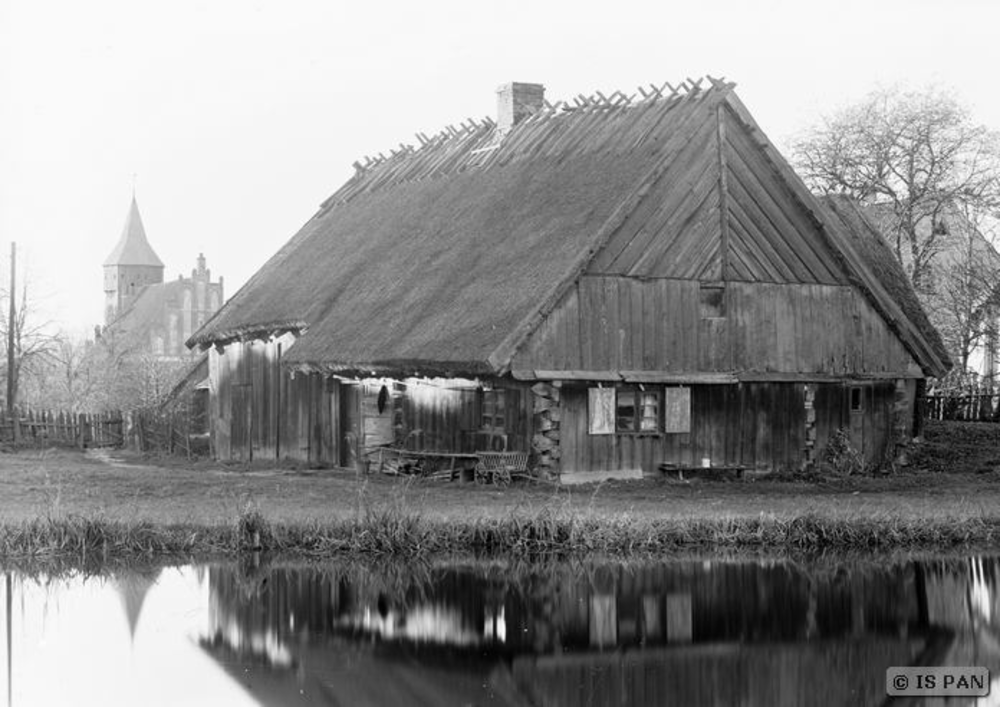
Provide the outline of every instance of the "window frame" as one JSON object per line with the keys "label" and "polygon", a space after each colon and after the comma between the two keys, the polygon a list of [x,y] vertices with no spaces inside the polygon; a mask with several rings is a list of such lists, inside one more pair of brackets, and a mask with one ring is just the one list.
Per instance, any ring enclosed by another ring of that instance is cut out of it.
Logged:
{"label": "window frame", "polygon": [[[506,389],[501,388],[481,389],[479,415],[479,431],[495,434],[506,434],[507,407],[509,402]],[[497,423],[498,418],[500,422],[499,427]]]}
{"label": "window frame", "polygon": [[[663,431],[663,395],[661,390],[648,388],[644,389],[636,387],[615,387],[615,426],[614,435],[661,435]],[[632,412],[628,427],[621,426],[622,417],[619,413],[623,398],[627,399],[627,406],[630,402]],[[649,408],[650,404],[646,399],[648,397],[653,398],[654,424],[653,428],[643,428],[643,421],[649,419],[644,413]]]}

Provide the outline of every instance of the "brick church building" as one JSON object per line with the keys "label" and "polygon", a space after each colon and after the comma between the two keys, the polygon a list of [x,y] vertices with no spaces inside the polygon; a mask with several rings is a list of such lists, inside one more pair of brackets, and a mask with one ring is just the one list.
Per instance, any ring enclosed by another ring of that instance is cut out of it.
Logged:
{"label": "brick church building", "polygon": [[199,255],[189,278],[179,274],[176,280],[164,281],[164,265],[148,241],[134,195],[120,239],[104,263],[105,316],[102,337],[113,336],[134,351],[147,352],[164,359],[185,360],[195,355],[183,343],[216,312],[224,301],[223,277],[213,282],[203,254]]}

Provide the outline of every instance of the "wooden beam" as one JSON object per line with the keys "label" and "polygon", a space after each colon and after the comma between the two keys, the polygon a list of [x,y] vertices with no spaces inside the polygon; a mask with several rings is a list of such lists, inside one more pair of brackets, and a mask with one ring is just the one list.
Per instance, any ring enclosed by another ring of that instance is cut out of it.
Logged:
{"label": "wooden beam", "polygon": [[922,377],[922,371],[915,377],[912,370],[906,371],[862,373],[858,372],[852,372],[848,374],[837,374],[782,372],[738,372],[735,377],[740,382],[786,382],[809,383],[840,383],[849,384],[856,381],[891,380],[902,378]]}
{"label": "wooden beam", "polygon": [[911,367],[906,370],[865,373],[853,372],[849,374],[831,374],[804,372],[746,371],[720,372],[709,372],[695,371],[683,372],[651,370],[647,371],[625,370],[618,371],[600,370],[537,370],[519,369],[509,372],[515,380],[531,381],[538,380],[589,381],[597,383],[613,383],[617,382],[655,384],[708,385],[724,385],[746,382],[775,383],[780,382],[803,383],[842,383],[848,385],[855,382],[904,379],[924,376],[922,371]]}
{"label": "wooden beam", "polygon": [[695,384],[734,384],[738,382],[736,377],[732,373],[724,372],[679,372],[657,371],[621,371],[622,378],[625,382],[638,383]]}
{"label": "wooden beam", "polygon": [[623,379],[619,371],[599,370],[539,370],[523,371],[512,371],[513,377],[520,380],[577,380],[601,382],[619,382]]}

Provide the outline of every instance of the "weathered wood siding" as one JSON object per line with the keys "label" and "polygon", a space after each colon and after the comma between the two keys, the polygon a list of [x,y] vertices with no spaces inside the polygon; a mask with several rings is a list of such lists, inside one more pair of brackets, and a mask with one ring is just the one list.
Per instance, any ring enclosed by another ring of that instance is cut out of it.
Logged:
{"label": "weathered wood siding", "polygon": [[[805,402],[806,384],[778,382],[691,386],[691,427],[688,433],[634,433],[590,434],[587,383],[565,383],[561,390],[561,443],[562,474],[602,472],[640,471],[645,475],[658,475],[658,464],[665,462],[686,466],[699,466],[706,457],[713,466],[743,466],[750,469],[789,472],[800,470],[807,459],[807,432],[809,424]],[[815,391],[813,406],[815,413],[815,451],[821,456],[831,436],[840,428],[851,433],[854,445],[871,462],[881,461],[892,438],[894,382],[869,382],[810,384]],[[851,387],[861,388],[865,403],[861,412],[850,412]],[[659,390],[663,387],[645,384],[645,390]]]}
{"label": "weathered wood siding", "polygon": [[657,371],[677,373],[712,372],[755,372],[808,373],[841,376],[894,373],[910,378],[916,362],[864,296],[849,286],[834,285],[728,282],[723,292],[722,316],[703,316],[703,288],[697,280],[645,279],[616,276],[583,276],[514,356],[511,369],[555,371]]}
{"label": "weathered wood siding", "polygon": [[210,351],[210,392],[212,420],[211,430],[215,455],[221,460],[288,459],[319,465],[336,464],[339,440],[333,434],[332,415],[336,392],[336,388],[318,374],[292,376],[280,367],[281,352],[294,339],[284,336],[278,340],[229,343],[222,351]]}
{"label": "weathered wood siding", "polygon": [[867,462],[877,464],[884,460],[887,452],[891,452],[890,446],[893,439],[896,381],[882,381],[880,382],[863,382],[853,387],[860,389],[862,405],[860,410],[851,409],[848,402],[848,425],[842,426],[850,432],[852,446],[863,453]]}
{"label": "weathered wood siding", "polygon": [[[293,374],[281,366],[282,352],[295,341],[290,335],[277,340],[229,343],[221,352],[212,350],[209,357],[211,431],[216,457],[223,460],[286,459],[322,466],[354,466],[358,453],[371,446],[395,443],[417,451],[469,452],[492,449],[529,451],[532,420],[532,402],[528,385],[511,381],[497,381],[494,386],[506,391],[502,426],[487,431],[482,424],[484,391],[467,385],[459,387],[390,381],[348,381],[313,373]],[[390,394],[381,413],[377,408],[377,397],[384,384]]]}
{"label": "weathered wood siding", "polygon": [[820,231],[781,177],[752,140],[741,121],[728,109],[723,109],[692,132],[688,142],[593,259],[586,271],[590,274],[705,280],[814,284],[847,284],[849,279]]}
{"label": "weathered wood siding", "polygon": [[475,388],[462,388],[450,389],[425,386],[416,391],[411,384],[400,398],[401,410],[401,421],[396,440],[408,449],[419,451],[444,451],[465,452],[484,451],[496,448],[511,451],[529,451],[532,416],[530,390],[527,385],[515,382],[499,381],[495,384],[506,393],[503,430],[495,433],[482,427],[483,391]]}

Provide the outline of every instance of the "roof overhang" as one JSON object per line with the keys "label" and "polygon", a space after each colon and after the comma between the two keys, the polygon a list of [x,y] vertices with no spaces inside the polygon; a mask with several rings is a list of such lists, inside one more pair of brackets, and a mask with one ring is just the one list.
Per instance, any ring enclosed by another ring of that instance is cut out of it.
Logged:
{"label": "roof overhang", "polygon": [[299,320],[294,321],[272,322],[261,324],[252,324],[204,334],[197,332],[184,343],[190,349],[198,348],[203,351],[213,347],[221,348],[238,341],[270,340],[289,333],[298,336],[305,332],[308,328],[307,322]]}

